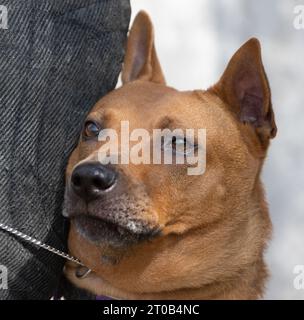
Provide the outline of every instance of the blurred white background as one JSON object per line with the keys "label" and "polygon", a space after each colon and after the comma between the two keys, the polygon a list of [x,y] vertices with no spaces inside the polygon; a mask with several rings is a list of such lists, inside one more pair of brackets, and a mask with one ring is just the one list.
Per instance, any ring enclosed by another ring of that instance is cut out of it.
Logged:
{"label": "blurred white background", "polygon": [[293,285],[294,275],[293,270],[295,265],[304,265],[304,105],[304,29],[296,30],[293,25],[295,4],[304,4],[304,0],[295,1],[291,0],[230,0],[131,0],[132,8],[132,21],[138,10],[145,9],[150,15],[155,25],[156,47],[168,84],[180,90],[206,88],[218,80],[232,54],[249,38],[253,36],[258,37],[262,44],[264,65],[272,88],[272,97],[278,129],[278,134],[271,146],[263,175],[274,228],[273,238],[267,253],[268,265],[271,271],[271,277],[268,283],[266,299],[304,299],[304,290],[296,290]]}

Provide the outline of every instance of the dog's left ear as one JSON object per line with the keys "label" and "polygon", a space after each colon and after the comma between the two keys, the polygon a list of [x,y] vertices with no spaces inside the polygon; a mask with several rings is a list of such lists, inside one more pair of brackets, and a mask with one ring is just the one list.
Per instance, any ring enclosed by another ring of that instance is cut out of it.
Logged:
{"label": "dog's left ear", "polygon": [[243,45],[234,55],[231,59],[226,69],[219,82],[211,89],[227,103],[231,110],[238,117],[241,122],[251,124],[255,129],[260,137],[264,142],[275,136],[277,131],[271,101],[271,96],[269,84],[264,69],[262,62],[260,44],[257,39],[252,38]]}
{"label": "dog's left ear", "polygon": [[122,80],[123,84],[136,80],[144,80],[158,83],[165,84],[165,81],[155,49],[154,40],[154,30],[153,25],[148,14],[141,10],[137,15],[135,19],[129,34],[125,58],[122,73]]}

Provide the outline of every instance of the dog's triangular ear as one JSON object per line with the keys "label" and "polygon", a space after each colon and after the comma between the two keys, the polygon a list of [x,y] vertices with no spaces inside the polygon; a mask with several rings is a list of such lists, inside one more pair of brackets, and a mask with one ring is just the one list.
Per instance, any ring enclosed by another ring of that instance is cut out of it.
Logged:
{"label": "dog's triangular ear", "polygon": [[123,84],[136,80],[143,80],[165,84],[165,81],[156,52],[154,42],[154,32],[153,25],[147,13],[140,11],[135,19],[129,34],[122,73],[122,80]]}
{"label": "dog's triangular ear", "polygon": [[275,136],[277,131],[271,101],[271,96],[269,84],[264,69],[262,61],[260,44],[257,39],[252,38],[243,45],[234,55],[231,59],[219,82],[211,89],[226,102],[231,109],[243,123],[248,123],[254,126],[258,134],[264,141]]}

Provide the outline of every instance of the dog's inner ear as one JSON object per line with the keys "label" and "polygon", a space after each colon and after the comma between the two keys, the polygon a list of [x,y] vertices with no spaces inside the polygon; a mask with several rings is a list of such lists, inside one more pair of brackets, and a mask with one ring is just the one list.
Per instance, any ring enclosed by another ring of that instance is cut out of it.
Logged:
{"label": "dog's inner ear", "polygon": [[165,84],[165,81],[156,52],[154,42],[154,32],[152,23],[148,15],[143,11],[138,13],[129,34],[122,73],[122,81],[124,84],[135,80],[143,80]]}
{"label": "dog's inner ear", "polygon": [[241,47],[234,55],[231,59],[226,69],[219,82],[211,89],[225,101],[241,122],[251,124],[256,130],[258,134],[263,140],[273,138],[276,134],[277,130],[274,118],[271,101],[271,95],[269,86],[262,62],[260,45],[257,39],[252,38]]}

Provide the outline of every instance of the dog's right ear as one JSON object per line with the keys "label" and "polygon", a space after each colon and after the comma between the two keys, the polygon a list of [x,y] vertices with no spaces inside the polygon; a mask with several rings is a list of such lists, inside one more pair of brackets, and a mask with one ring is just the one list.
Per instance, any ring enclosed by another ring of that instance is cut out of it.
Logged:
{"label": "dog's right ear", "polygon": [[123,84],[136,80],[140,80],[151,81],[151,82],[165,84],[165,81],[156,52],[154,42],[154,32],[153,25],[147,13],[141,10],[137,15],[129,34],[126,52],[122,74],[122,80]]}

